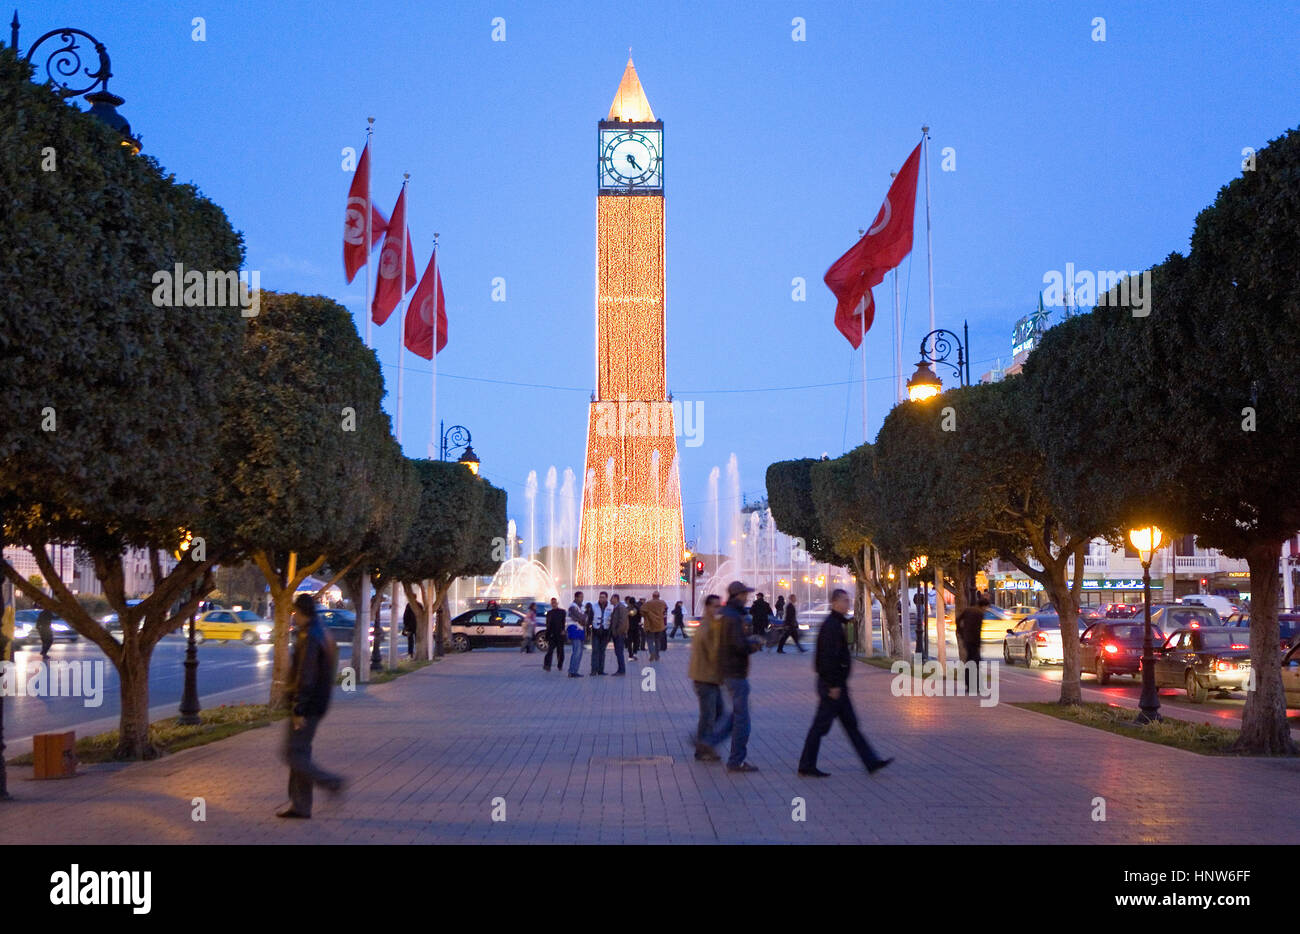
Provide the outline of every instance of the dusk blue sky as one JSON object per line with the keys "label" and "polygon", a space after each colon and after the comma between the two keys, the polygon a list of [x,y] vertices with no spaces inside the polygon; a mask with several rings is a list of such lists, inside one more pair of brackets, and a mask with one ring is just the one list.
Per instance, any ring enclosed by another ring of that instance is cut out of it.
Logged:
{"label": "dusk blue sky", "polygon": [[[22,48],[56,25],[82,27],[108,45],[122,110],[152,156],[222,206],[246,239],[248,268],[261,270],[263,288],[329,295],[363,314],[362,277],[345,284],[340,252],[348,174],[341,169],[343,147],[362,148],[367,116],[375,116],[374,186],[385,212],[410,171],[409,219],[421,271],[437,230],[449,317],[449,346],[439,357],[438,416],[469,427],[486,476],[509,492],[511,513],[523,523],[525,475],[554,465],[581,473],[594,355],[596,122],[605,116],[631,49],[649,101],[666,128],[668,386],[678,399],[704,402],[703,445],[680,448],[687,538],[704,537],[708,471],[737,453],[745,494],[763,496],[765,468],[774,460],[839,453],[862,442],[859,357],[832,326],[834,300],[820,278],[874,216],[895,171],[930,124],[936,324],[957,330],[969,321],[975,376],[1010,358],[1012,324],[1034,308],[1046,271],[1143,269],[1187,245],[1195,216],[1240,169],[1243,147],[1260,147],[1299,121],[1300,44],[1295,3],[816,3],[803,0],[741,4],[230,2],[159,2],[50,2],[20,4]],[[894,403],[892,300],[887,281],[876,289],[877,321],[867,338],[870,434]],[[910,374],[927,321],[923,190],[914,251],[900,268],[904,315],[903,363]],[[407,353],[404,444],[409,456],[426,457],[430,434],[430,365]],[[393,410],[396,399],[396,317],[375,335]],[[492,278],[505,278],[508,301],[491,302]],[[807,302],[790,300],[796,276],[807,279]],[[956,172],[940,171],[943,148],[955,149]],[[491,41],[493,17],[506,21],[506,42]],[[793,18],[806,20],[806,42],[791,41]],[[191,40],[195,16],[205,18],[206,42]],[[1093,17],[1105,17],[1105,42],[1093,41]]]}

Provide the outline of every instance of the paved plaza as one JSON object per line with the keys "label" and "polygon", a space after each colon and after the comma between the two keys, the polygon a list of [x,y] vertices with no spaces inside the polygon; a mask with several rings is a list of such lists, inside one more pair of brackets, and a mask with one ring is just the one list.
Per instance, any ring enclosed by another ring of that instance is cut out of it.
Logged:
{"label": "paved plaza", "polygon": [[[696,718],[696,699],[685,673],[689,649],[678,640],[657,665],[629,664],[629,676],[572,678],[541,670],[541,656],[494,649],[453,656],[391,682],[336,697],[315,744],[318,760],[352,780],[346,796],[333,801],[319,792],[313,821],[284,821],[272,814],[285,801],[286,770],[278,758],[283,725],[260,729],[151,762],[88,768],[71,780],[35,782],[29,768],[10,768],[12,801],[1,806],[0,843],[1115,843],[1292,843],[1300,833],[1300,820],[1288,805],[1300,774],[1300,761],[1210,758],[1117,736],[1012,707],[1006,701],[1054,698],[1058,686],[1030,677],[1003,677],[999,706],[982,708],[976,698],[893,697],[889,672],[858,663],[849,684],[866,733],[893,765],[869,778],[837,724],[823,744],[820,765],[832,777],[807,780],[794,771],[814,706],[811,654],[755,655],[751,674],[753,727],[749,758],[761,772],[732,775],[719,763],[696,763],[689,740]],[[194,821],[195,798],[205,799],[206,821]],[[1098,798],[1105,799],[1105,821],[1093,820]],[[652,691],[643,671],[655,668]]]}

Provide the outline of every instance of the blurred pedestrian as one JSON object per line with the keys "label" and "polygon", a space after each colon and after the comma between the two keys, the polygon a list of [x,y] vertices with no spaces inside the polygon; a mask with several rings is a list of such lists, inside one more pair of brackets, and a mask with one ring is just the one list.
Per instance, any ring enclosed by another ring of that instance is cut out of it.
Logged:
{"label": "blurred pedestrian", "polygon": [[545,622],[545,628],[547,639],[547,649],[545,654],[543,668],[545,672],[551,670],[551,661],[554,653],[557,657],[556,668],[563,671],[564,665],[564,644],[567,637],[565,622],[566,618],[565,610],[560,607],[558,598],[553,597],[550,602],[552,607],[547,611]]}
{"label": "blurred pedestrian", "polygon": [[724,684],[731,699],[732,713],[731,744],[727,767],[731,772],[753,772],[759,769],[746,761],[748,740],[750,735],[749,697],[750,687],[748,680],[749,656],[761,647],[762,642],[745,631],[745,608],[747,596],[753,590],[740,581],[733,581],[728,586],[728,599],[721,611],[721,622],[723,629],[720,657]]}
{"label": "blurred pedestrian", "polygon": [[41,645],[40,653],[43,660],[47,658],[53,642],[53,634],[52,625],[55,615],[49,610],[44,608],[37,614],[36,626]]}
{"label": "blurred pedestrian", "polygon": [[758,591],[750,608],[754,634],[761,638],[765,636],[773,609],[766,601],[762,593]]}
{"label": "blurred pedestrian", "polygon": [[336,675],[337,651],[333,638],[322,624],[310,594],[301,594],[295,599],[292,617],[295,639],[292,649],[288,679],[288,698],[291,714],[284,755],[289,767],[289,806],[277,812],[279,818],[311,818],[313,786],[319,784],[331,793],[338,793],[343,787],[343,778],[327,771],[312,761],[312,745],[316,731],[327,710]]}
{"label": "blurred pedestrian", "polygon": [[784,629],[777,645],[777,653],[783,653],[783,648],[787,639],[791,639],[800,653],[807,651],[800,643],[795,594],[792,593],[785,605]]}
{"label": "blurred pedestrian", "polygon": [[981,596],[975,604],[969,605],[958,615],[955,624],[968,694],[978,694],[978,667],[981,660],[981,631],[985,611],[989,604],[987,598]]}
{"label": "blurred pedestrian", "polygon": [[568,611],[566,633],[569,639],[571,650],[569,669],[568,674],[570,678],[577,678],[582,677],[578,670],[583,651],[587,617],[586,612],[591,609],[588,603],[585,611],[582,602],[583,593],[577,592]]}
{"label": "blurred pedestrian", "polygon": [[402,635],[406,636],[408,645],[408,657],[414,657],[415,649],[415,643],[418,626],[418,621],[417,616],[412,604],[408,601],[403,614],[403,623],[401,631]]}
{"label": "blurred pedestrian", "polygon": [[636,654],[643,646],[643,621],[639,605],[632,595],[627,595],[628,623],[628,632],[627,643],[630,660],[636,660]]}
{"label": "blurred pedestrian", "polygon": [[536,628],[536,613],[534,605],[529,603],[521,623],[522,635],[521,652],[529,654],[533,653]]}
{"label": "blurred pedestrian", "polygon": [[785,605],[785,598],[783,594],[778,594],[774,608],[774,617],[778,625],[782,624],[784,619]]}
{"label": "blurred pedestrian", "polygon": [[713,748],[732,733],[733,719],[729,716],[725,717],[722,696],[723,677],[721,663],[721,643],[723,631],[719,614],[720,598],[715,594],[710,594],[706,599],[695,636],[691,640],[688,674],[693,683],[699,705],[699,713],[695,743],[695,759],[702,761],[718,761],[720,757]]}
{"label": "blurred pedestrian", "polygon": [[684,639],[687,637],[684,628],[684,614],[682,601],[678,600],[671,611],[672,615],[673,625],[670,634],[670,638],[675,638],[677,632],[681,632]]}
{"label": "blurred pedestrian", "polygon": [[834,719],[840,721],[869,773],[873,773],[892,762],[892,758],[883,760],[872,748],[861,732],[847,690],[847,681],[852,667],[852,659],[845,637],[844,627],[852,600],[846,590],[835,589],[831,598],[832,609],[820,627],[816,641],[815,664],[819,702],[813,722],[807,734],[798,767],[798,774],[809,777],[825,777],[829,774],[818,769],[817,762],[821,739],[827,734]]}
{"label": "blurred pedestrian", "polygon": [[650,661],[658,661],[666,640],[668,606],[661,598],[657,590],[652,592],[651,600],[645,601],[641,608],[641,613],[643,625],[650,652]]}
{"label": "blurred pedestrian", "polygon": [[615,593],[611,598],[611,610],[609,620],[609,628],[617,664],[616,676],[625,675],[626,671],[624,659],[624,651],[630,626],[630,613],[633,602],[633,598],[629,595],[626,603],[620,602],[619,594]]}

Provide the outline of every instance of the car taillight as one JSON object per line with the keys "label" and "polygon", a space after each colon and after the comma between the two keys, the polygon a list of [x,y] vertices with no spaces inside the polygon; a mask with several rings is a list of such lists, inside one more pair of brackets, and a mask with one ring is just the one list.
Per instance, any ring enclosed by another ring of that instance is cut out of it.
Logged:
{"label": "car taillight", "polygon": [[1047,637],[1045,633],[1040,631],[1036,633],[1036,643],[1040,645],[1045,645],[1048,641]]}
{"label": "car taillight", "polygon": [[1249,644],[1232,644],[1231,647],[1234,650],[1245,650],[1249,649]]}
{"label": "car taillight", "polygon": [[1115,644],[1111,643],[1104,643],[1103,646],[1105,652],[1112,654],[1118,653],[1118,648]]}
{"label": "car taillight", "polygon": [[1234,662],[1221,660],[1215,663],[1215,669],[1221,671],[1226,671],[1236,667]]}

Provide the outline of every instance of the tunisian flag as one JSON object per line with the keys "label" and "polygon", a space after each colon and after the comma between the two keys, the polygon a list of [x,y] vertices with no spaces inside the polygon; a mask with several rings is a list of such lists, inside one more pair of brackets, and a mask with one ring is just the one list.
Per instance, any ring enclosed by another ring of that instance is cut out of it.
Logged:
{"label": "tunisian flag", "polygon": [[437,351],[441,351],[447,345],[447,321],[445,311],[446,306],[440,274],[438,269],[435,249],[428,266],[414,294],[406,317],[404,338],[405,346],[414,353],[426,359],[432,360],[433,354],[431,347],[434,330],[435,288],[436,284]]}
{"label": "tunisian flag", "polygon": [[[370,175],[367,143],[359,160],[348,194],[343,241],[343,255],[347,282],[351,282],[378,240],[385,232],[388,222],[380,211],[374,206],[370,196]],[[366,214],[367,206],[371,213],[371,241],[366,245]]]}
{"label": "tunisian flag", "polygon": [[[383,325],[404,294],[416,285],[413,254],[406,222],[405,189],[404,185],[388,225],[380,258],[376,288],[372,308],[372,319],[376,324]],[[398,283],[402,270],[402,254],[405,250],[405,287]]]}
{"label": "tunisian flag", "polygon": [[912,251],[913,225],[921,144],[917,145],[894,180],[876,218],[861,239],[835,262],[824,276],[824,281],[837,298],[835,325],[855,349],[859,347],[862,335],[872,324],[875,309],[870,289],[882,281],[886,271],[897,266]]}

